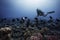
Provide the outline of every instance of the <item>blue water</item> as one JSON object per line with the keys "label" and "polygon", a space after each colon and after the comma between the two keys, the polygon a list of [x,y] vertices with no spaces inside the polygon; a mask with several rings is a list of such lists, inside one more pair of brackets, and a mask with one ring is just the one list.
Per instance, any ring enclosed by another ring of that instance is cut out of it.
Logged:
{"label": "blue water", "polygon": [[[36,13],[36,10],[37,8],[43,11],[43,12],[47,13],[48,11],[55,11],[55,13],[54,14],[51,14],[46,17],[48,19],[49,16],[55,17],[54,18],[59,18],[60,17],[60,6],[59,5],[60,5],[60,2],[59,2],[60,0],[44,0],[45,2],[40,2],[38,4],[35,5],[35,4],[33,5],[33,4],[29,4],[25,2],[25,0],[0,0],[0,18],[20,18],[20,17],[25,17],[26,16],[32,19],[33,18],[36,17],[37,13]],[[19,1],[21,1],[19,2]],[[24,2],[25,2],[25,3]],[[26,4],[25,3],[26,3]],[[27,5],[26,5],[27,4]]]}

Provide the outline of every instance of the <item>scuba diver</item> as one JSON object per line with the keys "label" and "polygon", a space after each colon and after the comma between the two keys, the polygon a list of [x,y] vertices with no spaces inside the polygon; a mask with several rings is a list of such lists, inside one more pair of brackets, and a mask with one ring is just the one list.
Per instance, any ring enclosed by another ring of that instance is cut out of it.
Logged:
{"label": "scuba diver", "polygon": [[49,14],[55,13],[55,11],[46,12],[48,13],[46,14],[41,10],[37,9],[36,12],[37,10],[37,16],[44,16],[45,17]]}

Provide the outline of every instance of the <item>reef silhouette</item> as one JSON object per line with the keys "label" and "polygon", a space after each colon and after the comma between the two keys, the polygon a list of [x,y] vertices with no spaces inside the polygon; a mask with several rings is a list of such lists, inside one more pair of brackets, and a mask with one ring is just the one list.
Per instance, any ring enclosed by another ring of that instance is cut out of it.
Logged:
{"label": "reef silhouette", "polygon": [[52,16],[49,16],[49,20],[45,19],[41,18],[43,19],[40,19],[38,18],[40,16],[44,16],[44,17],[48,15],[49,14],[55,13],[55,11],[47,12],[47,14],[43,14],[45,13],[41,11],[42,10],[37,9],[37,14],[38,17],[35,17],[33,20],[32,20],[27,17],[16,18],[10,19],[4,18],[0,18],[0,40],[60,40],[60,19],[56,18],[55,20]]}

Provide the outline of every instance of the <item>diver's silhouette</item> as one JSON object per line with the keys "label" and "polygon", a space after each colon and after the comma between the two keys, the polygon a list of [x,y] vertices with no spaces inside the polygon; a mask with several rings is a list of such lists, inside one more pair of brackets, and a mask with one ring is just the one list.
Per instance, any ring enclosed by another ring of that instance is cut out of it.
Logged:
{"label": "diver's silhouette", "polygon": [[40,11],[42,10],[37,9],[37,16],[44,16],[44,12]]}
{"label": "diver's silhouette", "polygon": [[55,13],[55,11],[47,12],[47,14],[44,14],[44,12],[38,9],[37,10],[37,16],[42,16],[46,17],[48,14]]}

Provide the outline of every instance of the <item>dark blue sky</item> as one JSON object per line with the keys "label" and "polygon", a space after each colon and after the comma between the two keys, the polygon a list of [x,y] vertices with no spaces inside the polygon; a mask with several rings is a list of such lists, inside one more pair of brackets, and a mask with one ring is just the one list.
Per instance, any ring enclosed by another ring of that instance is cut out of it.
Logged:
{"label": "dark blue sky", "polygon": [[46,13],[46,12],[51,11],[55,11],[55,13],[53,14],[48,15],[47,17],[47,19],[49,15],[50,17],[50,15],[54,17],[55,18],[60,17],[60,0],[0,0],[0,18],[5,18],[3,17],[10,18],[16,18],[26,16],[30,18],[34,18],[37,14],[36,11],[37,8],[42,10],[42,11]]}

